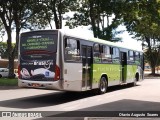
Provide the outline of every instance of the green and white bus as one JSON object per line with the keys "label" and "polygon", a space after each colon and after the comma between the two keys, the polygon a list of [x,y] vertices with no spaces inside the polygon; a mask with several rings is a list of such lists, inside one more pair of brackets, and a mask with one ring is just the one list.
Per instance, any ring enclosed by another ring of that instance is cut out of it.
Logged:
{"label": "green and white bus", "polygon": [[86,38],[81,36],[77,37],[74,35],[69,34],[63,30],[41,30],[39,31],[34,31],[22,33],[20,39],[19,48],[19,52],[18,83],[19,87],[32,88],[48,89],[68,91],[79,91],[96,90],[100,93],[105,93],[108,87],[116,85],[130,84],[135,85],[139,81],[143,80],[143,73],[144,67],[143,52],[141,51],[126,48],[115,43],[95,38],[91,39]]}

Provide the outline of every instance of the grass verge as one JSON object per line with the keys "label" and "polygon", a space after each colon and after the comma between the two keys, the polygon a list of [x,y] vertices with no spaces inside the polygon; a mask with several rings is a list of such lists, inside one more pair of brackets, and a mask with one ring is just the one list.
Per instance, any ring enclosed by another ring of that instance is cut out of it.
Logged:
{"label": "grass verge", "polygon": [[0,78],[0,86],[17,86],[18,84],[18,79],[17,78],[13,79],[4,78]]}

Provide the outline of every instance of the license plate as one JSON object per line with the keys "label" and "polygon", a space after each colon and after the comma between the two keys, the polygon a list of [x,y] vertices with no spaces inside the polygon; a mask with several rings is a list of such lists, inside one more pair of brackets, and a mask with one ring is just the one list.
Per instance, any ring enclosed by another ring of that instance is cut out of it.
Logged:
{"label": "license plate", "polygon": [[36,83],[32,83],[32,87],[40,87],[40,84]]}

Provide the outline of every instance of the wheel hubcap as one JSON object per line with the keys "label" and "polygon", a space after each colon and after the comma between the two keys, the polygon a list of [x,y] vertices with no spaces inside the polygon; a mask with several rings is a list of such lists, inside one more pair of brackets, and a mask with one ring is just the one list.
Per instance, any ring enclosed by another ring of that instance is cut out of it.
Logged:
{"label": "wheel hubcap", "polygon": [[103,93],[106,91],[106,84],[104,80],[102,81],[101,82],[101,88],[100,88]]}

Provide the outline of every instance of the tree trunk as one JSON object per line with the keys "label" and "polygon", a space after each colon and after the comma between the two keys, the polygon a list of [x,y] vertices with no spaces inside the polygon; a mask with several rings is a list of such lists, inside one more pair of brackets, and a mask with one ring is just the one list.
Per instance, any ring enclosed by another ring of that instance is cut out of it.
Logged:
{"label": "tree trunk", "polygon": [[154,55],[153,53],[152,55],[152,48],[150,47],[152,47],[150,42],[151,42],[149,37],[145,36],[145,39],[148,45],[148,51],[150,56],[149,60],[151,68],[151,72],[153,72],[150,74],[155,75],[155,71],[156,63],[155,59],[157,59]]}
{"label": "tree trunk", "polygon": [[152,73],[150,74],[155,75],[155,67],[152,68],[151,66],[151,71]]}
{"label": "tree trunk", "polygon": [[97,32],[95,20],[95,16],[94,12],[93,5],[94,4],[92,0],[89,0],[90,12],[89,10],[90,13],[91,23],[93,31],[93,34],[95,38],[98,37],[97,34]]}
{"label": "tree trunk", "polygon": [[20,28],[19,25],[16,29],[16,43],[14,49],[12,53],[14,57],[15,60],[16,53],[18,52],[19,37],[20,33]]}
{"label": "tree trunk", "polygon": [[60,29],[60,25],[59,27],[60,24],[59,19],[57,13],[58,11],[56,9],[56,5],[55,7],[56,1],[54,1],[53,4],[53,9],[52,9],[54,16],[54,18],[56,29]]}
{"label": "tree trunk", "polygon": [[12,47],[12,43],[11,40],[12,42],[11,32],[12,34],[11,30],[8,30],[7,33],[8,34],[7,47],[8,54],[9,64],[8,63],[9,67],[8,65],[9,69],[9,73],[8,78],[14,78],[14,57],[12,53],[12,49],[13,51]]}
{"label": "tree trunk", "polygon": [[153,55],[151,50],[149,53],[150,53],[150,63],[152,71],[152,73],[150,74],[155,75],[156,60],[154,59],[158,59],[154,56],[154,53]]}
{"label": "tree trunk", "polygon": [[100,16],[101,18],[100,13],[100,9],[99,0],[97,0],[97,34],[98,38],[101,38],[100,31]]}
{"label": "tree trunk", "polygon": [[59,20],[59,29],[63,28],[62,27],[62,1],[60,0],[59,7],[58,8]]}

